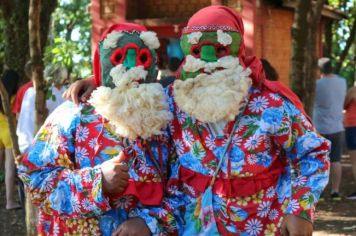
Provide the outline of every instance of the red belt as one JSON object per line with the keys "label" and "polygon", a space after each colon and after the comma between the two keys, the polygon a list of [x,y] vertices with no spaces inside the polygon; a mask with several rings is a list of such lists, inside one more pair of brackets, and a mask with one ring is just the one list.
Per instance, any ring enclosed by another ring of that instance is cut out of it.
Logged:
{"label": "red belt", "polygon": [[140,202],[144,205],[160,205],[163,197],[163,184],[160,182],[138,182],[131,180],[129,180],[127,187],[124,191],[124,192],[116,194],[106,194],[109,198],[111,203],[123,196],[131,195],[137,198],[139,202]]}
{"label": "red belt", "polygon": [[[275,185],[279,177],[284,171],[284,167],[280,164],[274,168],[266,173],[262,173],[252,177],[238,178],[235,177],[230,179],[223,178],[217,177],[213,186],[213,192],[218,195],[227,196],[231,194],[230,196],[234,196],[239,197],[252,195],[258,193],[260,190],[265,189],[273,185]],[[180,180],[192,187],[199,192],[202,193],[206,190],[209,185],[211,181],[212,177],[198,173],[182,166],[180,166],[179,173]]]}

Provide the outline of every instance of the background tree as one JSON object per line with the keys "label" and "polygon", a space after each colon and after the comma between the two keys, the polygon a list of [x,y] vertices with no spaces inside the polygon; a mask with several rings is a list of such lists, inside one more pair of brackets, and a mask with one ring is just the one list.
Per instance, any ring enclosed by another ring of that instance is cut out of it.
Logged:
{"label": "background tree", "polygon": [[21,79],[25,78],[24,73],[24,66],[28,57],[29,53],[28,42],[28,14],[29,0],[13,0],[11,1],[0,1],[0,11],[2,19],[3,27],[4,31],[1,31],[3,41],[2,44],[3,45],[4,61],[8,67],[16,71],[19,75]]}
{"label": "background tree", "polygon": [[291,62],[292,66],[290,76],[292,90],[297,94],[304,104],[306,112],[310,115],[312,115],[312,111],[314,99],[315,89],[316,67],[316,52],[315,47],[317,30],[316,29],[320,20],[321,12],[324,2],[324,0],[319,0],[315,2],[312,1],[298,0],[294,16],[294,22],[292,28],[292,49]]}
{"label": "background tree", "polygon": [[[355,74],[356,66],[355,61],[356,39],[356,2],[351,0],[329,0],[329,4],[334,7],[339,9],[347,14],[348,18],[342,20],[334,23],[331,28],[332,33],[331,42],[332,40],[331,54],[325,56],[331,56],[335,68],[335,72],[341,75],[347,79],[349,86],[353,85]],[[325,41],[327,38],[325,35]]]}
{"label": "background tree", "polygon": [[82,78],[88,76],[91,72],[91,42],[90,44],[91,36],[91,16],[88,7],[90,0],[84,0],[70,1],[60,0],[59,5],[53,14],[51,37],[50,44],[46,47],[44,61],[47,69],[54,70],[60,67],[65,67],[73,78]]}
{"label": "background tree", "polygon": [[[0,29],[0,33],[2,41],[0,47],[0,62],[6,63],[8,67],[16,71],[20,77],[20,83],[25,83],[27,78],[24,75],[24,67],[29,57],[29,43],[28,26],[29,0],[12,0],[10,1],[0,0]],[[51,0],[49,1],[43,1],[40,18],[42,23],[41,26],[41,45],[42,49],[46,45],[50,24],[51,15],[58,4],[56,0]]]}

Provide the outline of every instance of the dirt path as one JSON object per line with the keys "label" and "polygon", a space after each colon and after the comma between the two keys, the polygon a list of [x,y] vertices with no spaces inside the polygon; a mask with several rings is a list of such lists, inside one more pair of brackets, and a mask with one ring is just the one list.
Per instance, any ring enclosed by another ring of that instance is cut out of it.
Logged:
{"label": "dirt path", "polygon": [[[352,235],[356,236],[356,201],[343,200],[340,202],[331,202],[329,198],[328,194],[325,194],[325,201],[318,204],[317,209],[316,219],[314,227],[315,231],[313,235],[316,236],[333,236]],[[25,235],[25,225],[23,217],[23,210],[10,210],[12,211],[5,210],[5,190],[3,181],[0,185],[0,236],[20,236]],[[353,180],[351,173],[351,167],[348,158],[345,156],[343,160],[343,172],[342,191],[343,195],[346,195],[353,191],[356,191],[356,184]],[[328,187],[325,193],[330,193]]]}

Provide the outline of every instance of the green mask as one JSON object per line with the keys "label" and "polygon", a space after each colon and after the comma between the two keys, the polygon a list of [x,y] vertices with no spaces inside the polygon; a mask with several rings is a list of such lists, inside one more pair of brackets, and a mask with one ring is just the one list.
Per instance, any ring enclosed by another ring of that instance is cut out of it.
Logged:
{"label": "green mask", "polygon": [[105,39],[100,42],[99,47],[100,59],[101,71],[102,85],[113,88],[115,86],[112,79],[110,75],[110,71],[116,66],[122,64],[128,70],[131,68],[139,66],[143,66],[147,72],[147,76],[144,81],[146,83],[151,82],[155,82],[157,75],[157,68],[156,66],[157,58],[155,50],[149,48],[140,37],[140,33],[138,32],[126,33],[128,32],[120,32],[122,35],[116,40],[111,40],[109,47],[105,45]]}
{"label": "green mask", "polygon": [[[181,38],[180,44],[184,54],[186,56],[190,55],[205,62],[216,62],[219,58],[223,57],[228,56],[238,57],[238,53],[240,48],[241,42],[241,34],[237,32],[229,32],[223,32],[223,35],[228,38],[230,43],[218,40],[218,32],[196,32],[195,34],[201,33],[201,36],[193,39],[191,34],[184,34]],[[190,72],[186,71],[182,68],[180,79],[194,78],[200,73],[199,71],[195,72]]]}

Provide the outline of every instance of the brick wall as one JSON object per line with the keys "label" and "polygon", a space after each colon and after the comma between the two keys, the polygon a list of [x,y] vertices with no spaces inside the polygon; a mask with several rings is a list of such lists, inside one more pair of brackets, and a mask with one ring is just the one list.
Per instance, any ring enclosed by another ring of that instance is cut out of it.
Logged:
{"label": "brick wall", "polygon": [[267,58],[276,69],[279,75],[280,80],[287,85],[289,84],[290,58],[291,54],[291,29],[293,22],[293,11],[285,9],[277,8],[270,6],[265,7],[267,8],[261,9],[257,17],[255,36],[255,54],[259,57]]}
{"label": "brick wall", "polygon": [[156,18],[163,18],[167,17],[174,18],[187,18],[189,17],[198,10],[206,6],[211,5],[211,0],[131,0],[127,2],[127,20],[135,19]]}

